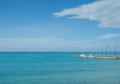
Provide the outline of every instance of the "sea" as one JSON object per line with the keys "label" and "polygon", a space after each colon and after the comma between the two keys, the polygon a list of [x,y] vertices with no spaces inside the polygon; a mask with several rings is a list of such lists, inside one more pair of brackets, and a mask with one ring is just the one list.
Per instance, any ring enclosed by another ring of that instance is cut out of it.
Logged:
{"label": "sea", "polygon": [[[75,58],[75,56],[77,56],[81,54],[102,54],[104,53],[88,52],[45,52],[0,52],[0,84],[120,84],[120,60],[106,59],[101,59],[79,58]],[[109,54],[113,54],[120,55],[120,53],[107,53]]]}

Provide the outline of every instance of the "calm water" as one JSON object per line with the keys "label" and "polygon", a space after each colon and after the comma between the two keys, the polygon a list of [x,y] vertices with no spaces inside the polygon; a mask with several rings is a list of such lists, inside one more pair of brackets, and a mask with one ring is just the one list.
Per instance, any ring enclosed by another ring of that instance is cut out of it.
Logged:
{"label": "calm water", "polygon": [[[96,59],[79,59],[73,57],[80,54],[81,53],[70,52],[72,53],[60,53],[54,52],[56,53],[51,53],[47,52],[49,53],[0,53],[0,84],[120,84],[120,60]],[[90,53],[85,53],[88,54]]]}

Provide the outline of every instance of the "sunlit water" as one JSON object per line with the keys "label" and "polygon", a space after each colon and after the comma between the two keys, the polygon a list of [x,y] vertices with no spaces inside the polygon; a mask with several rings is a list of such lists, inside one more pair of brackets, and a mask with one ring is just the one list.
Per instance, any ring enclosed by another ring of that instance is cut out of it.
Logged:
{"label": "sunlit water", "polygon": [[[86,59],[79,58],[75,58],[73,57],[82,53],[74,52],[51,52],[53,53],[47,52],[34,53],[30,52],[32,53],[0,53],[0,84],[120,84],[120,60],[104,59],[92,59],[84,58]],[[91,54],[90,52],[88,53],[84,53],[87,54]],[[93,53],[96,54],[101,54],[99,53]],[[114,53],[108,53],[111,54],[116,54]],[[119,54],[118,52],[117,55]]]}

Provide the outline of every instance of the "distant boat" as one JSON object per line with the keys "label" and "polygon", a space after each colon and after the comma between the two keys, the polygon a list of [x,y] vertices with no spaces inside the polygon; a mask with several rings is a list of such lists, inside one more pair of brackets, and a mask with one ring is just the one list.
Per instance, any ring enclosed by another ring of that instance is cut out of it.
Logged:
{"label": "distant boat", "polygon": [[80,56],[87,56],[84,54],[80,54]]}

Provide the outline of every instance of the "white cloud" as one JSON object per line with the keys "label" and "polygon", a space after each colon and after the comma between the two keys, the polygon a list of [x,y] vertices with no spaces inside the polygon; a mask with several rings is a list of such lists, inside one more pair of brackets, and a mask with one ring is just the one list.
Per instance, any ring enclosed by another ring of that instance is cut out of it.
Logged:
{"label": "white cloud", "polygon": [[120,34],[116,34],[118,33],[114,34],[108,34],[97,37],[101,39],[105,39],[118,38],[119,37],[120,39]]}
{"label": "white cloud", "polygon": [[99,26],[107,28],[107,27],[110,28],[120,28],[120,0],[98,0],[98,1],[88,4],[82,5],[74,8],[66,9],[62,10],[64,11],[54,13],[52,14],[56,17],[61,17],[68,16],[69,18],[76,19],[87,19],[97,21],[99,22]]}

